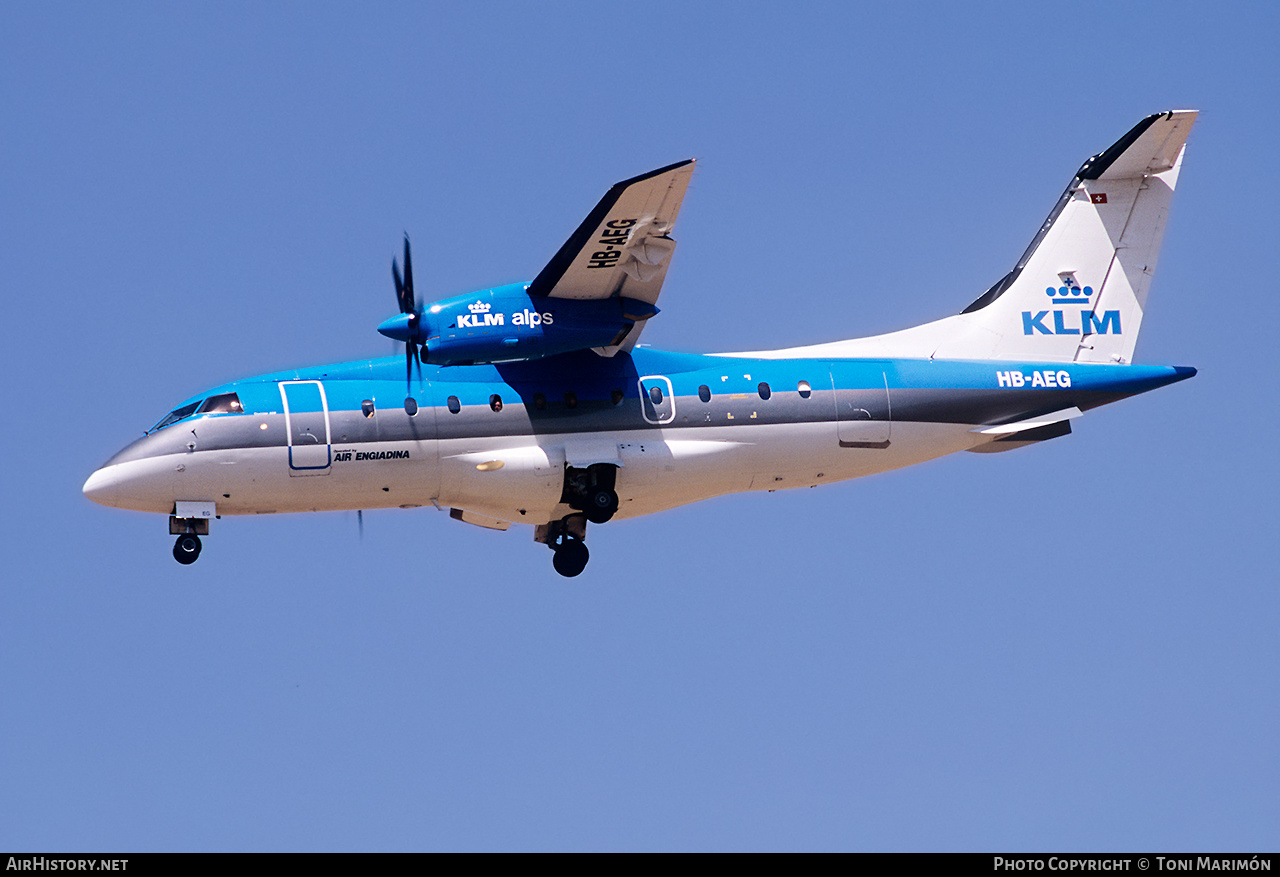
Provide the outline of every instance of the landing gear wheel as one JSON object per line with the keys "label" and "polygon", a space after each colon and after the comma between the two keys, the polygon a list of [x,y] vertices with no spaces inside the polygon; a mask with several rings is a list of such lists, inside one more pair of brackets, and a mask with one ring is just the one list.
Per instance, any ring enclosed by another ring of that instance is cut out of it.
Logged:
{"label": "landing gear wheel", "polygon": [[592,523],[601,524],[610,520],[617,511],[619,504],[618,496],[613,490],[598,488],[590,493],[587,500],[585,511],[588,520]]}
{"label": "landing gear wheel", "polygon": [[553,566],[560,575],[567,577],[574,577],[580,574],[585,568],[589,559],[589,552],[584,543],[575,539],[566,539],[554,550],[553,561]]}
{"label": "landing gear wheel", "polygon": [[173,557],[180,563],[186,565],[193,563],[199,556],[202,546],[201,541],[198,536],[191,534],[185,534],[178,537],[173,549]]}

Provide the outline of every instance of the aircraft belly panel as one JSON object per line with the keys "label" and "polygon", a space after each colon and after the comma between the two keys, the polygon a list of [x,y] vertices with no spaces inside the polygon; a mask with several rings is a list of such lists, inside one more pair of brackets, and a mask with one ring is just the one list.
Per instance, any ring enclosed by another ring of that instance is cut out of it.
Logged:
{"label": "aircraft belly panel", "polygon": [[[783,424],[733,427],[704,430],[741,449],[741,453],[714,458],[734,471],[728,472],[682,460],[655,479],[645,479],[623,494],[624,474],[619,473],[619,493],[623,500],[616,518],[630,518],[678,507],[721,495],[749,490],[768,491],[808,487],[871,475],[918,463],[963,450],[982,440],[969,432],[969,424],[913,422],[895,424],[893,444],[880,451],[854,453],[831,442],[829,424]],[[668,430],[667,434],[691,435],[699,430]],[[751,478],[750,486],[742,486],[744,476]]]}
{"label": "aircraft belly panel", "polygon": [[440,504],[478,513],[501,520],[541,524],[558,504],[563,491],[564,469],[564,446],[515,444],[508,438],[443,440],[440,444],[441,487],[438,499]]}
{"label": "aircraft belly panel", "polygon": [[790,481],[814,477],[832,464],[839,451],[830,440],[830,424],[810,423],[802,424],[743,425],[668,429],[657,435],[638,433],[622,434],[620,445],[622,466],[618,474],[617,489],[621,502],[618,517],[632,517],[721,495],[757,489],[780,475]]}

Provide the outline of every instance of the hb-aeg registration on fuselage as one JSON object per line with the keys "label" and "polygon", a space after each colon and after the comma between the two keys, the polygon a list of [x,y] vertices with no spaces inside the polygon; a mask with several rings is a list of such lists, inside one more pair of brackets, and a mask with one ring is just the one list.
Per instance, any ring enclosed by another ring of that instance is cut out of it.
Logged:
{"label": "hb-aeg registration on fuselage", "polygon": [[1186,142],[1196,112],[1172,111],[1146,117],[1115,144],[1083,164],[1012,271],[957,315],[886,335],[774,351],[699,355],[662,352],[634,346],[655,307],[676,243],[670,236],[695,164],[689,160],[616,184],[532,282],[488,289],[422,306],[414,293],[408,240],[393,273],[400,313],[378,329],[405,344],[405,356],[291,370],[218,386],[187,400],[89,477],[83,492],[100,504],[168,515],[179,562],[196,559],[211,519],[225,515],[421,506],[448,508],[453,518],[498,531],[523,523],[554,551],[555,568],[575,576],[586,566],[586,526],[646,514],[727,493],[812,486],[890,470],[958,451],[999,452],[1067,435],[1073,419],[1098,406],[1193,376],[1193,368],[1137,365],[1131,362]]}

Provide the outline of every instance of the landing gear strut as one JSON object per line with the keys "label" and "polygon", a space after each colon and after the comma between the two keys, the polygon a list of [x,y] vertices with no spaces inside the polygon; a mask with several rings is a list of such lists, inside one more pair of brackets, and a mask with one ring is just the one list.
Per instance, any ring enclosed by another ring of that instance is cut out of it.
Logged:
{"label": "landing gear strut", "polygon": [[195,562],[201,551],[202,545],[199,536],[192,534],[185,534],[178,536],[173,549],[173,556],[179,563],[187,565]]}

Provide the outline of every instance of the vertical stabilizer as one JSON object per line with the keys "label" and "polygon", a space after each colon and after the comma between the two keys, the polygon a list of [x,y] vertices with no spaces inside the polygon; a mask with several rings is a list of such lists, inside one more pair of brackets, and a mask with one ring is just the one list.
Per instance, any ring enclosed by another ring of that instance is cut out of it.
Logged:
{"label": "vertical stabilizer", "polygon": [[940,338],[933,355],[942,358],[982,358],[1125,363],[1131,362],[1188,134],[1197,114],[1193,111],[1172,111],[1147,117],[1110,148],[1085,162],[1014,269],[950,323],[953,331]]}

